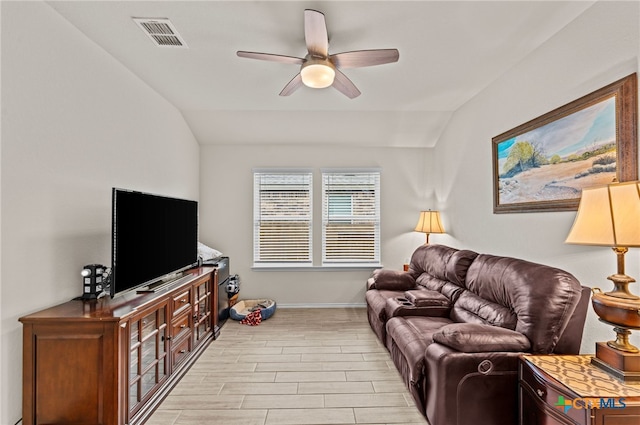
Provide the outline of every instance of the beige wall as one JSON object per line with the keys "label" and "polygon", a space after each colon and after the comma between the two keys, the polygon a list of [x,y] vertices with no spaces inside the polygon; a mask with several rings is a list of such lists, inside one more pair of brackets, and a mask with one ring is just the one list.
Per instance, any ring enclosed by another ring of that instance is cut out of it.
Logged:
{"label": "beige wall", "polygon": [[[419,149],[350,148],[333,145],[321,146],[241,146],[229,145],[201,147],[200,237],[203,242],[230,256],[231,272],[240,274],[242,298],[266,297],[273,298],[281,305],[297,306],[316,305],[364,305],[364,283],[373,269],[343,271],[339,270],[285,271],[252,271],[253,203],[252,168],[293,167],[311,168],[314,172],[314,217],[321,217],[320,202],[320,169],[335,167],[378,167],[382,169],[381,186],[381,217],[382,263],[387,267],[400,269],[405,257],[409,257],[415,248],[424,242],[424,235],[413,232],[420,209],[432,208],[429,176],[424,173],[430,152]],[[319,219],[314,228],[314,255],[319,265],[321,228]]]}
{"label": "beige wall", "polygon": [[[563,244],[575,217],[575,212],[553,212],[518,214],[493,214],[492,149],[491,138],[591,92],[638,70],[639,34],[639,2],[602,2],[596,4],[515,67],[505,71],[504,75],[456,112],[435,150],[436,197],[442,202],[443,212],[450,220],[450,244],[490,253],[515,256],[560,267],[574,274],[583,284],[610,289],[611,283],[605,278],[616,271],[616,259],[610,248],[586,247]],[[594,341],[610,340],[615,336],[610,327],[598,322],[591,307],[582,347],[583,353],[595,352]],[[640,279],[640,250],[632,248],[627,256],[627,274]],[[640,294],[636,283],[631,285],[633,293]],[[640,333],[635,332],[635,341],[640,341]]]}
{"label": "beige wall", "polygon": [[2,2],[2,77],[1,248],[1,303],[0,424],[15,424],[21,416],[21,363],[22,349],[20,316],[80,295],[81,287],[79,272],[85,263],[110,263],[111,190],[113,186],[196,199],[199,193],[198,145],[179,112],[106,53],[91,42],[44,3]]}

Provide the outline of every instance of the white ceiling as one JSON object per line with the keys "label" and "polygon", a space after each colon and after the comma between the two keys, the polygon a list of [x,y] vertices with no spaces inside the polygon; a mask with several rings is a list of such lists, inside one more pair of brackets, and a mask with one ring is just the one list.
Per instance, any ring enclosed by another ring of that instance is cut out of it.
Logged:
{"label": "white ceiling", "polygon": [[[468,101],[592,5],[595,1],[465,1],[52,1],[50,5],[72,24],[180,110],[200,144],[337,144],[349,146],[430,147],[435,145],[454,111]],[[303,87],[288,97],[279,97],[279,92],[299,70],[297,66],[239,58],[235,51],[244,50],[303,57],[306,53],[303,28],[303,11],[307,7],[325,13],[330,41],[329,53],[380,48],[398,48],[401,57],[397,63],[343,71],[363,93],[360,97],[350,100],[333,88],[315,89]],[[188,45],[188,49],[157,48],[133,21],[132,17],[169,18]]]}

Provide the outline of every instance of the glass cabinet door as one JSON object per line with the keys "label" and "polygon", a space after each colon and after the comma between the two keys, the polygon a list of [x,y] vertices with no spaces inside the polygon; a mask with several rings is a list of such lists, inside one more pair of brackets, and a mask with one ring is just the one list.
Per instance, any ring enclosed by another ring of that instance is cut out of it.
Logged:
{"label": "glass cabinet door", "polygon": [[195,292],[194,317],[194,342],[196,346],[201,340],[202,341],[211,330],[212,326],[211,301],[211,283],[211,279],[207,279],[206,281],[196,284],[194,294]]}
{"label": "glass cabinet door", "polygon": [[168,308],[169,303],[165,302],[154,308],[132,318],[130,322],[130,353],[129,376],[129,411],[132,415],[138,410],[142,402],[149,398],[155,389],[166,379],[168,372],[167,356],[168,344],[168,330],[167,326]]}

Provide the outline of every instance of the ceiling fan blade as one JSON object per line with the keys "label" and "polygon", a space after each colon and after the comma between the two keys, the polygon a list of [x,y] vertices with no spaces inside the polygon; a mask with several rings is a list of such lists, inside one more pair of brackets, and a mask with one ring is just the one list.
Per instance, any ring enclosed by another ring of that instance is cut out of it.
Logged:
{"label": "ceiling fan blade", "polygon": [[330,56],[331,62],[337,67],[342,69],[364,67],[384,64],[388,63],[397,62],[399,58],[399,51],[396,49],[377,49],[375,50],[365,50],[346,52],[335,54]]}
{"label": "ceiling fan blade", "polygon": [[246,58],[262,60],[282,63],[293,64],[301,65],[304,61],[304,59],[295,57],[265,53],[252,52],[242,51],[237,51],[237,56]]}
{"label": "ceiling fan blade", "polygon": [[280,93],[279,95],[282,96],[288,96],[294,92],[296,90],[303,85],[302,79],[300,73],[298,73],[283,89]]}
{"label": "ceiling fan blade", "polygon": [[304,12],[304,19],[305,39],[308,51],[311,56],[316,56],[325,58],[328,57],[328,37],[324,14],[316,10],[306,9]]}
{"label": "ceiling fan blade", "polygon": [[333,87],[351,99],[358,97],[361,93],[352,81],[345,75],[337,69],[335,71],[335,78],[333,83]]}

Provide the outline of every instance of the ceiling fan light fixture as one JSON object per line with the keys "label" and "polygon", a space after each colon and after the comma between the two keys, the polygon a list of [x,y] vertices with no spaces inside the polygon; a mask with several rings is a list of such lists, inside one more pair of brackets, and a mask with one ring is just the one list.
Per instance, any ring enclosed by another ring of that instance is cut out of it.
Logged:
{"label": "ceiling fan light fixture", "polygon": [[283,63],[301,65],[300,72],[286,84],[279,95],[288,96],[304,85],[313,88],[325,88],[331,86],[346,96],[350,99],[358,97],[361,93],[352,81],[342,72],[342,68],[358,68],[397,62],[399,58],[399,53],[397,49],[378,49],[350,51],[334,54],[329,54],[328,36],[324,13],[311,9],[304,9],[304,33],[307,52],[304,58],[266,53],[243,51],[237,51],[237,56],[253,59]]}
{"label": "ceiling fan light fixture", "polygon": [[302,66],[300,74],[303,84],[312,88],[325,88],[330,86],[333,84],[335,76],[335,67],[328,59],[308,59]]}

